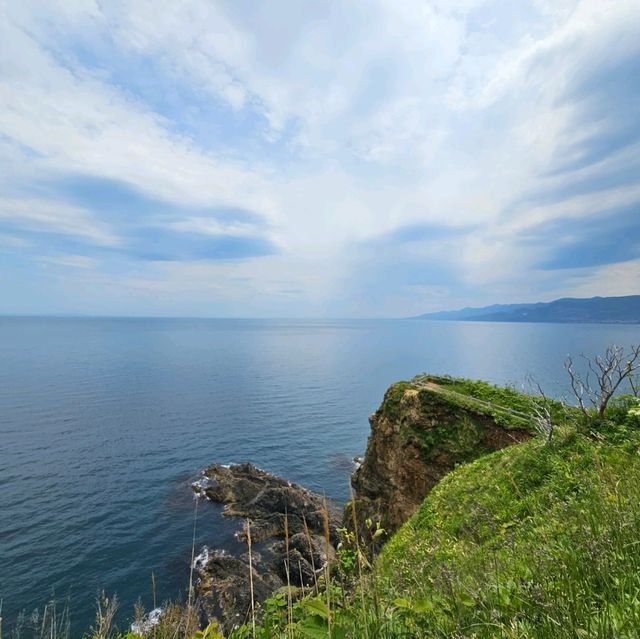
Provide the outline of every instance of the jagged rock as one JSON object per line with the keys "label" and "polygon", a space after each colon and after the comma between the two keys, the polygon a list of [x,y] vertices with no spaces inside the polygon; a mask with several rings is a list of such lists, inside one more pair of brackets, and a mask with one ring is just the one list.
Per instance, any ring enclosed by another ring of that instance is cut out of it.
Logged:
{"label": "jagged rock", "polygon": [[[251,592],[248,560],[244,557],[238,558],[215,550],[209,557],[207,563],[198,570],[199,578],[195,588],[198,604],[208,621],[216,618],[227,631],[249,620],[251,612]],[[252,572],[253,582],[254,602],[261,602],[284,584],[272,570],[265,569],[260,556],[256,553]]]}
{"label": "jagged rock", "polygon": [[332,561],[335,557],[335,550],[331,544],[327,544],[325,538],[316,535],[308,536],[302,532],[289,538],[287,555],[287,545],[284,540],[276,543],[272,548],[277,558],[275,563],[280,577],[285,582],[287,578],[287,559],[288,557],[289,579],[291,585],[308,587],[313,586],[318,576],[328,559]]}
{"label": "jagged rock", "polygon": [[[331,560],[335,554],[332,544],[337,543],[341,512],[337,506],[320,495],[247,463],[228,466],[213,464],[203,471],[203,477],[193,484],[193,490],[200,496],[224,504],[223,515],[244,519],[237,533],[238,539],[246,543],[251,537],[254,602],[258,605],[274,591],[287,584],[287,567],[289,574],[288,581],[291,586],[312,586],[325,565],[328,555]],[[246,620],[251,608],[248,554],[237,557],[214,551],[196,566],[199,576],[196,591],[200,607],[207,619],[217,619],[227,631]],[[258,543],[259,553],[254,547]]]}
{"label": "jagged rock", "polygon": [[[289,481],[266,472],[249,463],[229,465],[213,464],[203,471],[204,482],[197,482],[194,486],[195,491],[213,501],[226,504],[223,511],[226,516],[242,517],[251,521],[251,531],[254,542],[285,534],[285,517],[286,515],[289,535],[305,532],[305,523],[310,532],[322,535],[326,526],[335,540],[335,529],[340,521],[340,511],[337,506],[323,497]],[[240,537],[246,533],[242,529]]]}

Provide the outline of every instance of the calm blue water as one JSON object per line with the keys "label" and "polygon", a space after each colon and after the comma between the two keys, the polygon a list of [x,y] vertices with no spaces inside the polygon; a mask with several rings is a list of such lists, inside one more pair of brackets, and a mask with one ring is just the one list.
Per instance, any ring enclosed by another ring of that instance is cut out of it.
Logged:
{"label": "calm blue water", "polygon": [[[482,378],[498,383],[521,383],[531,372],[552,395],[567,392],[563,364],[566,353],[598,352],[611,343],[629,344],[640,341],[638,326],[511,324],[399,321],[302,321],[0,318],[0,594],[5,622],[14,620],[19,610],[43,605],[51,596],[70,599],[74,626],[79,631],[90,625],[97,590],[119,593],[123,620],[130,616],[137,597],[151,605],[151,572],[157,577],[158,598],[175,597],[187,587],[194,504],[188,483],[209,463],[251,460],[262,467],[339,499],[346,498],[351,457],[363,453],[369,429],[367,416],[376,409],[389,383],[425,371]],[[197,542],[233,548],[235,522],[223,519],[214,505],[200,505]]]}

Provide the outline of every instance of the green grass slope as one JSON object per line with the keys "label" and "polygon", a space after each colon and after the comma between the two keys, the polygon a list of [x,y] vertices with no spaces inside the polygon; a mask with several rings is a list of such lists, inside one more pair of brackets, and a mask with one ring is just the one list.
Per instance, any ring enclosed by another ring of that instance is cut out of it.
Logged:
{"label": "green grass slope", "polygon": [[640,441],[635,431],[621,428],[595,439],[565,428],[549,446],[535,440],[488,455],[460,468],[446,476],[428,496],[419,510],[386,545],[377,565],[385,594],[406,611],[406,628],[421,637],[640,637]]}

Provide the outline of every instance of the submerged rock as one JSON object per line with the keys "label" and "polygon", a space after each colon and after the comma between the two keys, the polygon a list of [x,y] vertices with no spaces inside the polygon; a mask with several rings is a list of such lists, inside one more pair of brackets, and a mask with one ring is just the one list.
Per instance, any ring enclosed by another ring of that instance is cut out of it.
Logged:
{"label": "submerged rock", "polygon": [[250,538],[252,552],[250,565],[248,552],[237,557],[218,551],[202,551],[194,565],[199,577],[196,587],[197,598],[201,609],[208,620],[217,619],[226,630],[247,620],[251,613],[250,573],[253,581],[254,601],[258,605],[277,589],[288,585],[305,587],[313,585],[326,563],[334,554],[333,544],[338,540],[337,530],[341,517],[340,508],[320,495],[262,470],[250,463],[231,465],[213,464],[204,470],[202,478],[193,484],[193,490],[199,496],[224,505],[223,515],[242,518],[243,522],[237,532],[238,539],[246,543],[248,551]]}

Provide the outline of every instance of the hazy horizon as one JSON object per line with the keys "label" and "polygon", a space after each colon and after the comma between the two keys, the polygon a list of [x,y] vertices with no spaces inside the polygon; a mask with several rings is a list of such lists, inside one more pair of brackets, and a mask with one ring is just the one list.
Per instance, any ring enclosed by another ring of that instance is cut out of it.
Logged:
{"label": "hazy horizon", "polygon": [[[244,320],[248,321],[257,320],[308,321],[332,321],[351,320],[355,321],[416,319],[420,316],[337,316],[333,317],[304,315],[294,316],[279,316],[275,315],[267,316],[201,315],[168,315],[157,315],[95,314],[79,312],[57,313],[0,313],[0,318],[25,318],[62,319],[66,318],[75,319],[157,319],[210,320]],[[467,306],[442,310],[454,312],[474,308],[480,310],[494,306],[517,306],[524,303],[517,301],[493,303],[482,307],[475,307]],[[543,304],[559,300],[539,300],[532,303]],[[575,299],[595,299],[593,298],[572,298]],[[462,321],[453,319],[449,321]]]}

